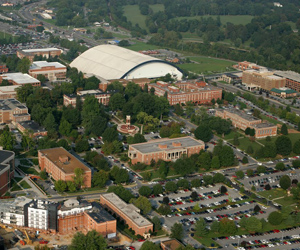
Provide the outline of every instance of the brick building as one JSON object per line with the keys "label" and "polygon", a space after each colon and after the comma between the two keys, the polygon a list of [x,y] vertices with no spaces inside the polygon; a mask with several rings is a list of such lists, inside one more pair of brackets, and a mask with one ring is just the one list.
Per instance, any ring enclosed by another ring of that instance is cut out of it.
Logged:
{"label": "brick building", "polygon": [[300,74],[292,71],[275,71],[274,75],[281,77],[283,77],[287,80],[286,81],[285,87],[289,88],[298,92],[300,92]]}
{"label": "brick building", "polygon": [[62,147],[58,148],[54,148],[41,150],[38,151],[38,155],[39,165],[42,171],[44,170],[55,180],[72,181],[75,176],[75,169],[78,168],[82,169],[84,172],[84,182],[83,187],[91,187],[91,169]]}
{"label": "brick building", "polygon": [[25,57],[29,59],[31,63],[33,62],[34,58],[34,56],[41,56],[46,58],[58,56],[62,53],[62,50],[55,48],[40,48],[36,49],[32,49],[18,50],[17,52],[17,56],[21,59]]}
{"label": "brick building", "polygon": [[20,87],[16,85],[12,85],[10,86],[1,86],[0,89],[0,100],[11,99],[11,98],[15,98],[17,97],[16,88]]}
{"label": "brick building", "polygon": [[278,88],[285,87],[286,83],[286,79],[282,77],[273,74],[275,73],[270,71],[264,71],[248,70],[243,72],[242,80],[243,81],[241,82],[247,86],[249,90],[256,89],[262,89],[268,91],[269,91],[273,88]]}
{"label": "brick building", "polygon": [[153,224],[145,218],[140,214],[140,210],[132,204],[128,204],[118,197],[116,194],[112,193],[106,193],[100,195],[100,204],[104,207],[111,211],[114,214],[125,222],[129,227],[130,228],[134,230],[136,235],[138,234],[143,235],[144,233],[148,233],[149,231],[153,231]]}
{"label": "brick building", "polygon": [[39,76],[37,75],[43,75],[50,81],[64,80],[66,77],[67,68],[63,64],[56,62],[38,61],[34,61],[30,67],[29,71],[29,75],[36,78]]}
{"label": "brick building", "polygon": [[190,101],[197,104],[210,104],[213,98],[216,102],[217,99],[222,99],[222,90],[214,86],[208,85],[204,82],[178,82],[174,84],[169,84],[165,82],[159,81],[148,85],[148,92],[151,88],[155,88],[155,95],[160,96],[164,96],[167,92],[167,98],[170,104],[171,105],[180,104],[184,104]]}
{"label": "brick building", "polygon": [[174,161],[178,159],[183,155],[187,155],[189,158],[192,154],[199,153],[202,149],[205,150],[205,144],[203,141],[197,140],[191,137],[183,137],[179,138],[171,139],[166,138],[155,140],[150,141],[143,143],[129,145],[128,156],[131,160],[131,164],[135,164],[139,162],[147,164],[150,164],[152,159],[156,161],[156,162],[160,159],[167,161]]}
{"label": "brick building", "polygon": [[215,115],[220,117],[224,119],[229,119],[232,121],[232,125],[235,127],[240,129],[244,131],[249,127],[250,128],[254,128],[255,130],[255,137],[257,138],[261,138],[269,136],[276,136],[277,134],[277,126],[273,124],[264,122],[262,122],[262,120],[255,117],[251,115],[246,114],[243,112],[239,110],[235,109],[231,109],[223,110],[219,109],[218,111],[217,109]]}
{"label": "brick building", "polygon": [[25,105],[21,104],[18,100],[14,99],[7,99],[5,100],[0,100],[0,123],[4,123],[8,124],[12,122],[15,123],[30,120],[30,114],[28,113],[28,109]]}
{"label": "brick building", "polygon": [[0,64],[0,73],[7,73],[8,71],[8,69],[5,64]]}
{"label": "brick building", "polygon": [[80,97],[81,101],[84,102],[86,96],[94,96],[98,101],[100,103],[106,106],[109,104],[109,99],[111,95],[111,93],[109,92],[103,92],[99,90],[87,90],[83,91],[77,91],[77,94],[64,94],[63,99],[64,97],[64,102],[63,100],[64,106],[68,106],[71,105],[75,108],[76,104],[77,97]]}
{"label": "brick building", "polygon": [[40,86],[42,86],[41,85],[40,81],[31,76],[27,74],[19,73],[8,73],[0,75],[0,82],[1,84],[3,80],[7,80],[10,84],[15,85],[22,86],[28,84],[30,84],[35,87]]}
{"label": "brick building", "polygon": [[0,196],[4,194],[8,191],[11,186],[11,181],[14,177],[15,165],[14,159],[15,157],[15,153],[11,151],[1,150],[0,153]]}
{"label": "brick building", "polygon": [[58,211],[58,232],[61,234],[66,234],[78,231],[87,230],[85,231],[95,230],[105,237],[112,238],[116,236],[116,219],[107,212],[97,203],[89,203],[85,201],[80,202],[77,200],[72,199],[65,201]]}
{"label": "brick building", "polygon": [[239,69],[243,71],[245,70],[252,69],[258,70],[264,68],[264,67],[257,65],[257,64],[246,61],[242,61],[244,62],[238,62],[238,64],[233,66],[235,68]]}
{"label": "brick building", "polygon": [[106,91],[107,87],[114,82],[118,82],[122,84],[124,88],[125,87],[126,87],[129,82],[132,82],[138,85],[142,88],[151,81],[149,78],[135,78],[137,79],[132,79],[128,80],[124,79],[115,79],[107,81],[103,81],[100,83],[99,84],[99,89],[103,90],[101,91]]}
{"label": "brick building", "polygon": [[30,120],[26,121],[18,122],[17,124],[17,128],[23,133],[27,132],[31,137],[43,136],[47,136],[47,131],[46,129],[42,127],[34,121]]}

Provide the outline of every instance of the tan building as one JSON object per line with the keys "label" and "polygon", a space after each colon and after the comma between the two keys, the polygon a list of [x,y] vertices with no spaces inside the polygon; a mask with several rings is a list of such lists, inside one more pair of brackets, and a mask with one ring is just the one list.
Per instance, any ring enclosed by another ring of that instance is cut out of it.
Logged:
{"label": "tan building", "polygon": [[68,106],[71,105],[75,108],[76,104],[77,97],[81,97],[80,98],[83,103],[87,95],[88,96],[94,96],[98,101],[100,103],[106,106],[109,104],[109,99],[111,95],[111,93],[109,92],[103,92],[99,90],[87,90],[83,91],[77,91],[77,95],[75,94],[64,94],[63,99],[64,97],[64,102],[63,100],[64,106]]}
{"label": "tan building", "polygon": [[61,234],[66,234],[78,232],[83,231],[88,231],[95,230],[105,237],[110,238],[116,237],[116,232],[117,224],[116,219],[107,212],[96,202],[90,203],[84,201],[80,202],[77,200],[72,199],[65,201],[63,205],[59,208],[58,213],[58,232]]}
{"label": "tan building", "polygon": [[209,85],[204,82],[178,82],[174,84],[169,84],[165,82],[159,81],[148,85],[148,92],[151,88],[155,88],[155,95],[160,96],[164,96],[167,92],[167,98],[170,104],[170,105],[183,104],[190,102],[198,104],[210,104],[213,99],[217,102],[217,99],[222,99],[222,89]]}
{"label": "tan building", "polygon": [[235,127],[240,129],[244,131],[249,127],[250,128],[254,128],[255,130],[255,137],[257,138],[261,138],[269,136],[276,136],[277,134],[277,126],[273,124],[264,122],[262,122],[262,120],[255,117],[251,115],[249,115],[239,110],[235,109],[228,109],[224,110],[219,109],[218,111],[217,109],[215,115],[222,118],[223,119],[229,119],[232,121],[232,125]]}
{"label": "tan building", "polygon": [[88,167],[73,155],[63,148],[59,147],[60,148],[55,148],[40,150],[38,151],[38,155],[39,165],[42,171],[44,170],[55,180],[72,181],[75,176],[75,169],[79,168],[84,171],[84,182],[83,186],[89,188],[87,187],[91,187],[91,169]]}
{"label": "tan building", "polygon": [[46,129],[40,126],[35,121],[29,120],[28,121],[24,121],[20,122],[17,123],[17,128],[23,133],[28,133],[29,136],[33,137],[42,136],[46,136],[47,134],[47,133]]}
{"label": "tan building", "polygon": [[10,84],[15,85],[22,86],[28,84],[30,84],[35,87],[40,86],[42,86],[41,85],[40,81],[31,76],[27,74],[19,73],[6,73],[1,75],[0,76],[0,82],[1,84],[3,80],[7,80]]}
{"label": "tan building", "polygon": [[0,100],[10,99],[12,98],[16,98],[17,96],[16,89],[20,86],[15,85],[11,85],[9,86],[4,86],[0,87]]}
{"label": "tan building", "polygon": [[21,59],[25,57],[29,59],[31,63],[34,59],[34,56],[41,56],[46,58],[58,56],[62,53],[62,50],[55,48],[39,48],[37,49],[32,49],[18,50],[17,52],[17,56]]}
{"label": "tan building", "polygon": [[205,144],[203,141],[197,140],[191,137],[179,137],[181,138],[170,139],[166,138],[155,140],[150,141],[143,143],[129,145],[128,156],[131,160],[131,164],[135,164],[139,162],[147,164],[150,164],[152,159],[156,162],[160,159],[166,161],[175,161],[183,155],[189,157],[193,154],[199,153],[202,149],[205,150]]}
{"label": "tan building", "polygon": [[261,89],[269,91],[273,88],[278,88],[285,87],[286,83],[286,79],[282,77],[274,75],[274,72],[268,71],[264,71],[248,70],[243,72],[242,80],[243,81],[241,82],[247,86],[249,90],[256,89]]}
{"label": "tan building", "polygon": [[148,233],[149,231],[153,231],[153,224],[140,214],[140,210],[132,204],[128,204],[118,197],[116,194],[112,193],[106,193],[100,195],[100,204],[104,207],[111,211],[118,217],[124,221],[129,227],[130,228],[134,230],[136,235],[138,234],[143,235],[144,233]]}
{"label": "tan building", "polygon": [[50,81],[65,80],[66,76],[67,68],[63,64],[56,62],[38,61],[34,61],[30,67],[29,71],[29,75],[36,78],[39,76],[37,75],[43,75]]}
{"label": "tan building", "polygon": [[28,112],[28,108],[17,100],[12,98],[13,99],[0,100],[0,123],[4,123],[8,124],[12,122],[15,123],[30,120],[30,115]]}

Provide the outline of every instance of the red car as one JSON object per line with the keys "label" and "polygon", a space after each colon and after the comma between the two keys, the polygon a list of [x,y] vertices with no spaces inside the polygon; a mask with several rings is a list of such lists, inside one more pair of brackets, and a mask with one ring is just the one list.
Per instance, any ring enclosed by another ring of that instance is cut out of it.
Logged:
{"label": "red car", "polygon": [[40,243],[38,244],[48,244],[50,242],[46,240],[42,240],[38,242]]}
{"label": "red car", "polygon": [[144,242],[145,240],[146,239],[139,238],[138,241],[140,242]]}

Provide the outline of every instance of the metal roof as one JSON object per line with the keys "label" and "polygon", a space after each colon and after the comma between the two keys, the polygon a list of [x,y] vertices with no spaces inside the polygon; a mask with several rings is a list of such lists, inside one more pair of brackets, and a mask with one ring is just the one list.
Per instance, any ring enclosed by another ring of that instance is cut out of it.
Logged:
{"label": "metal roof", "polygon": [[79,72],[80,71],[84,73],[93,74],[101,77],[108,80],[113,79],[119,79],[125,77],[127,73],[140,65],[145,65],[143,64],[152,62],[163,63],[168,63],[164,61],[147,55],[146,55],[124,48],[114,45],[99,45],[88,50],[83,53],[74,60],[69,66],[77,68]]}

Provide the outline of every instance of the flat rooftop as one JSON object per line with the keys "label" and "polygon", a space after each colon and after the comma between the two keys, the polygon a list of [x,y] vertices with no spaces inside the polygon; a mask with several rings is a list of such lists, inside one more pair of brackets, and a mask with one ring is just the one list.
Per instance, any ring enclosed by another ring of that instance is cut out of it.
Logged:
{"label": "flat rooftop", "polygon": [[15,82],[20,85],[25,84],[39,84],[40,82],[40,81],[31,76],[27,74],[19,73],[6,73],[2,75],[2,78],[9,81],[10,80]]}
{"label": "flat rooftop", "polygon": [[[57,147],[59,148],[44,149],[38,151],[45,155],[45,157],[49,159],[52,162],[64,172],[68,174],[70,173],[74,173],[74,170],[77,168],[83,169],[86,173],[92,170],[80,161],[73,155],[63,148],[61,147]],[[61,162],[59,158],[61,157],[65,157],[65,156],[69,157],[67,162]]]}
{"label": "flat rooftop", "polygon": [[150,225],[152,225],[152,223],[145,218],[138,212],[138,208],[137,208],[132,204],[128,204],[118,197],[116,194],[112,193],[104,193],[106,194],[101,194],[100,198],[101,200],[101,195],[119,210],[123,212],[126,216],[132,220],[132,222],[136,224],[137,226],[142,227]]}
{"label": "flat rooftop", "polygon": [[27,198],[23,196],[21,196],[14,199],[2,199],[0,203],[0,211],[9,211],[11,208],[24,207],[24,206],[32,201],[32,199]]}
{"label": "flat rooftop", "polygon": [[225,110],[221,110],[223,111],[238,115],[239,116],[244,119],[248,121],[252,121],[261,120],[251,115],[249,115],[239,110],[235,109],[227,109]]}
{"label": "flat rooftop", "polygon": [[293,71],[275,71],[274,75],[275,73],[275,75],[283,77],[297,82],[300,82],[300,74]]}
{"label": "flat rooftop", "polygon": [[[153,86],[161,89],[167,92],[167,93],[177,95],[175,94],[193,93],[208,91],[216,90],[220,90],[220,88],[211,85],[207,85],[203,87],[202,86],[200,87],[190,82],[179,82],[176,84],[175,82],[175,86],[168,84],[167,84],[164,86],[158,85],[157,83],[153,83],[149,84],[149,86]],[[190,88],[186,88],[185,90],[180,87],[180,85],[188,85],[192,86]],[[175,92],[169,89],[170,88],[174,90],[179,90],[179,92]]]}
{"label": "flat rooftop", "polygon": [[15,154],[14,152],[5,150],[0,150],[0,163],[2,163],[6,161],[6,160],[12,156],[16,155]]}
{"label": "flat rooftop", "polygon": [[45,67],[49,67],[62,68],[66,68],[66,66],[58,62],[54,62],[40,61],[34,61],[30,67],[30,70],[34,70],[41,69]]}
{"label": "flat rooftop", "polygon": [[34,132],[34,133],[39,132],[46,132],[46,129],[40,126],[39,124],[32,120],[27,120],[29,121],[23,121],[18,123],[27,130],[30,130]]}
{"label": "flat rooftop", "polygon": [[16,88],[21,87],[17,85],[11,85],[9,86],[4,86],[0,87],[0,93],[15,92],[16,92]]}
{"label": "flat rooftop", "polygon": [[[130,145],[132,148],[142,153],[152,153],[162,151],[167,151],[182,148],[187,148],[197,146],[204,146],[204,142],[200,141],[188,136],[189,137],[183,137],[171,139],[161,138],[163,139],[153,140],[144,143],[134,144]],[[178,146],[174,146],[173,143],[179,143],[182,145]],[[159,145],[163,145],[167,148],[160,148]]]}
{"label": "flat rooftop", "polygon": [[278,127],[276,125],[271,123],[265,122],[262,123],[253,125],[252,124],[253,127],[258,128],[269,128]]}
{"label": "flat rooftop", "polygon": [[103,223],[109,221],[115,221],[116,219],[105,210],[99,203],[93,202],[92,204],[93,208],[91,210],[87,210],[85,211],[92,219],[98,223]]}
{"label": "flat rooftop", "polygon": [[57,51],[61,51],[60,49],[54,48],[41,48],[37,49],[27,49],[21,50],[22,52],[29,53],[44,52]]}
{"label": "flat rooftop", "polygon": [[0,110],[9,110],[22,109],[26,109],[28,108],[17,100],[13,98],[9,98],[11,99],[1,100],[0,101]]}

